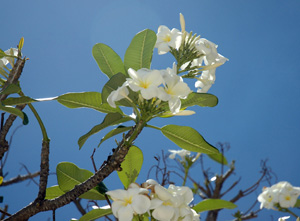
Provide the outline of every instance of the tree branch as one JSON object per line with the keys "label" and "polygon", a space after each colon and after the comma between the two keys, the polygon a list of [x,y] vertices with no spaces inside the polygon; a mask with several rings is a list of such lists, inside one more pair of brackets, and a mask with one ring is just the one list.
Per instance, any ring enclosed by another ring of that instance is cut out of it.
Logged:
{"label": "tree branch", "polygon": [[3,181],[0,187],[1,188],[3,186],[7,186],[9,185],[18,183],[29,179],[33,179],[35,177],[39,176],[40,174],[39,170],[38,172],[32,173],[32,174],[30,173],[26,175],[18,175],[18,176],[7,181]]}
{"label": "tree branch", "polygon": [[128,152],[129,149],[133,141],[137,138],[139,134],[142,130],[145,125],[143,121],[140,121],[137,125],[133,126],[131,130],[128,132],[119,144],[117,148],[107,162],[106,160],[98,171],[86,181],[76,186],[71,190],[63,195],[54,199],[49,200],[45,200],[38,202],[36,201],[30,204],[8,218],[6,220],[25,220],[40,212],[45,211],[53,210],[61,207],[68,204],[73,201],[81,195],[86,192],[95,187],[98,183],[102,181],[114,171],[116,170],[120,170],[120,166]]}

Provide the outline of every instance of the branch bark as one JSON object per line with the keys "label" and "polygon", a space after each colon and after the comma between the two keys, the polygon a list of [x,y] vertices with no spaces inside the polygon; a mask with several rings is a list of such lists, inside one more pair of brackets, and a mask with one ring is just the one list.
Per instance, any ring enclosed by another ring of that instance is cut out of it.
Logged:
{"label": "branch bark", "polygon": [[102,181],[114,171],[120,169],[120,166],[128,152],[129,149],[132,143],[137,137],[142,130],[145,125],[143,121],[140,121],[137,125],[133,126],[131,130],[127,133],[118,146],[108,161],[105,161],[98,171],[94,175],[84,182],[76,186],[71,190],[63,195],[54,199],[49,200],[35,201],[30,204],[11,216],[5,220],[26,220],[31,217],[40,212],[45,211],[54,210],[68,204],[76,199],[81,195],[86,192],[95,187],[98,183]]}

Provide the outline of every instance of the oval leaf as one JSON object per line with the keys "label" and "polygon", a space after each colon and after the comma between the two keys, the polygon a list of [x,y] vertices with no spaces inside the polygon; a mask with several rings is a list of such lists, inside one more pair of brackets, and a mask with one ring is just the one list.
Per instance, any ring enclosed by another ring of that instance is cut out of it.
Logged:
{"label": "oval leaf", "polygon": [[122,113],[122,111],[118,108],[114,108],[107,104],[102,104],[102,102],[101,93],[97,92],[82,92],[80,93],[68,93],[60,96],[56,98],[58,102],[65,106],[69,108],[91,108],[98,111],[105,113],[112,113],[117,112]]}
{"label": "oval leaf", "polygon": [[0,110],[4,111],[17,116],[21,118],[23,120],[23,124],[26,125],[28,124],[28,118],[26,114],[20,110],[16,108],[9,106],[4,106],[0,104]]}
{"label": "oval leaf", "polygon": [[197,213],[205,211],[221,209],[233,209],[237,207],[234,203],[220,199],[205,199],[193,207],[193,208]]}
{"label": "oval leaf", "polygon": [[1,104],[13,106],[16,105],[22,104],[26,104],[38,101],[36,100],[26,96],[21,96],[23,97],[12,97],[8,98],[1,102],[3,103]]}
{"label": "oval leaf", "polygon": [[100,209],[94,209],[90,211],[84,215],[78,220],[81,221],[87,221],[94,220],[98,218],[100,218],[107,215],[111,215],[112,214],[112,210],[110,209],[102,209],[98,208]]}
{"label": "oval leaf", "polygon": [[102,72],[108,76],[110,78],[114,75],[118,73],[122,73],[125,75],[126,71],[125,73],[124,65],[121,58],[119,56],[115,51],[105,44],[99,43],[93,46],[92,52],[93,56]]}
{"label": "oval leaf", "polygon": [[[87,170],[79,168],[75,164],[68,162],[62,162],[57,165],[56,171],[59,188],[64,192],[70,191],[72,189],[77,185],[80,184],[90,178],[93,174],[93,173]],[[96,200],[105,200],[105,196],[99,193],[95,187],[87,192],[81,195],[80,198]]]}
{"label": "oval leaf", "polygon": [[156,42],[156,33],[151,30],[147,29],[142,31],[135,35],[136,36],[132,39],[131,43],[126,51],[124,58],[124,63],[126,71],[130,68],[132,68],[137,71],[138,70],[142,68],[147,68],[149,69],[151,65],[152,56],[154,47]]}
{"label": "oval leaf", "polygon": [[217,105],[218,103],[218,98],[214,95],[205,93],[201,93],[191,92],[186,99],[182,99],[181,102],[182,100],[181,108],[184,108],[196,105],[203,107],[213,107]]}
{"label": "oval leaf", "polygon": [[53,186],[46,189],[46,194],[45,199],[53,199],[62,195],[66,193],[60,189],[58,185],[55,186]]}
{"label": "oval leaf", "polygon": [[143,162],[143,154],[141,150],[137,147],[135,146],[131,146],[128,153],[125,158],[121,165],[122,171],[118,171],[118,175],[125,189],[127,189],[130,184],[134,182],[138,176],[142,166]]}
{"label": "oval leaf", "polygon": [[161,128],[161,132],[169,139],[182,148],[193,152],[198,152],[208,154],[216,154],[220,152],[214,147],[205,141],[203,137],[194,129],[190,127],[186,126],[170,125],[168,125]]}
{"label": "oval leaf", "polygon": [[19,85],[20,84],[9,84],[9,85],[2,90],[1,90],[0,94],[2,95],[3,94],[9,95],[10,94],[17,93],[21,91],[21,89]]}
{"label": "oval leaf", "polygon": [[132,120],[132,118],[123,116],[119,113],[108,113],[105,117],[102,123],[95,126],[87,133],[79,138],[78,142],[80,149],[89,137],[94,134],[109,126],[115,125]]}

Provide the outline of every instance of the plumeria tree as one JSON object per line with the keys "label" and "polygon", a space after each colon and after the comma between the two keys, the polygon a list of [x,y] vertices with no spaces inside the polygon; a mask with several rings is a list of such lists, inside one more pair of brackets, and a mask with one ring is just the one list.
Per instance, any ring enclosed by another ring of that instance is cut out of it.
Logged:
{"label": "plumeria tree", "polygon": [[[221,187],[228,176],[224,174],[216,178],[216,187],[213,191],[201,189],[200,183],[197,190],[193,187],[186,186],[189,168],[204,154],[220,165],[229,165],[222,151],[207,142],[198,131],[191,127],[172,124],[161,127],[153,125],[151,121],[155,118],[160,118],[162,122],[167,118],[196,114],[188,108],[192,106],[207,107],[213,107],[217,105],[218,101],[217,97],[208,93],[209,88],[214,84],[216,69],[229,60],[218,53],[216,44],[191,32],[186,32],[184,16],[180,14],[180,22],[181,30],[175,29],[170,30],[166,25],[159,26],[157,32],[147,29],[136,34],[127,49],[123,60],[112,48],[100,42],[93,47],[92,53],[100,69],[109,78],[100,92],[67,93],[53,98],[37,99],[30,98],[23,93],[19,79],[27,59],[22,54],[24,39],[20,40],[18,48],[0,52],[1,96],[1,110],[11,114],[1,128],[0,143],[0,159],[2,160],[9,147],[6,136],[16,116],[22,118],[24,124],[28,124],[28,117],[23,110],[27,105],[33,113],[38,122],[43,135],[40,171],[32,177],[39,175],[39,193],[34,201],[14,214],[9,214],[6,210],[1,211],[10,220],[25,220],[40,212],[52,210],[55,218],[55,210],[72,202],[79,203],[78,199],[86,199],[96,201],[103,201],[107,206],[94,206],[92,210],[82,216],[79,220],[91,220],[112,215],[119,220],[199,220],[201,211],[215,211],[212,216],[208,216],[207,220],[216,220],[218,211],[225,208],[232,209],[236,207],[235,200],[228,201],[222,200]],[[80,168],[73,163],[67,162],[59,163],[56,168],[57,185],[49,187],[47,183],[49,174],[49,156],[50,142],[43,122],[32,103],[43,101],[54,100],[69,108],[90,108],[105,114],[103,121],[99,124],[94,126],[78,140],[79,149],[83,148],[86,141],[92,136],[109,127],[114,127],[111,131],[104,135],[99,145],[118,134],[123,134],[122,139],[116,142],[116,147],[112,147],[112,152],[99,168],[95,167],[95,172]],[[143,146],[135,146],[138,137],[145,127],[160,131],[165,137],[183,149],[179,151],[171,151],[170,158],[174,159],[176,154],[180,155],[184,173],[183,184],[179,185],[168,183],[161,183],[151,178],[142,183],[135,183],[143,163]],[[257,199],[262,203],[262,207],[273,208],[296,215],[289,210],[282,208],[298,206],[299,189],[285,182],[265,190]],[[160,57],[169,52],[174,58],[174,63],[167,65],[165,69],[151,69],[152,57],[156,47]],[[112,190],[105,186],[105,178],[111,175],[116,170],[121,182],[118,190]],[[195,197],[199,190],[206,195],[202,200]],[[4,185],[6,181],[1,169],[0,182]],[[195,153],[194,157],[186,157],[189,152]],[[234,167],[230,167],[229,174],[233,171]],[[191,89],[190,84],[195,84]]]}

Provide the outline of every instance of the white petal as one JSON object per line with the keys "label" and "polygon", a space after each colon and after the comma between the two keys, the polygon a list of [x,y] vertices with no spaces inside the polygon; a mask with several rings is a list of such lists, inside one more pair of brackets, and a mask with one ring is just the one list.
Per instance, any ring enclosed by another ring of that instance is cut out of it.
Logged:
{"label": "white petal", "polygon": [[169,193],[167,189],[160,185],[155,185],[154,190],[155,188],[155,193],[157,194],[158,198],[164,201],[166,201],[172,198],[172,196],[170,192]]}
{"label": "white petal", "polygon": [[142,214],[149,210],[150,206],[151,205],[150,200],[147,196],[141,195],[137,195],[133,197],[132,202],[132,207],[137,214]]}
{"label": "white petal", "polygon": [[134,212],[131,206],[129,205],[125,206],[127,207],[123,207],[118,210],[118,217],[116,217],[120,220],[118,221],[131,221],[133,217],[133,212]]}
{"label": "white petal", "polygon": [[175,212],[173,207],[170,206],[166,206],[162,205],[158,207],[152,212],[152,215],[155,219],[160,220],[167,221],[171,220],[174,215]]}

